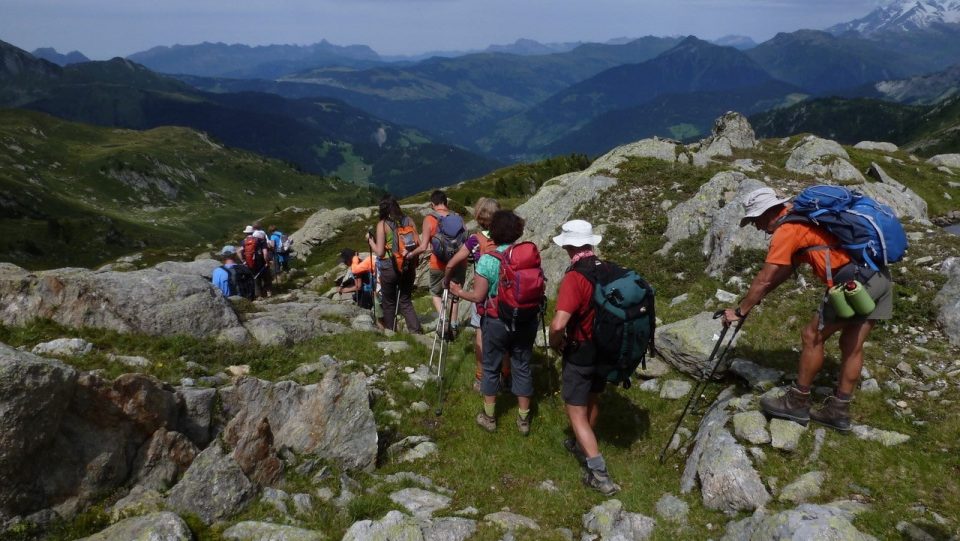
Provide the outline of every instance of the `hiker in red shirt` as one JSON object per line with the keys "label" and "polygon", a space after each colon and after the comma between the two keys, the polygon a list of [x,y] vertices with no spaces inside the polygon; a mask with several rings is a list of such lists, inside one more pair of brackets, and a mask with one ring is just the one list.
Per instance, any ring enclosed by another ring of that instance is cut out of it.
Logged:
{"label": "hiker in red shirt", "polygon": [[[729,325],[742,319],[769,293],[775,289],[791,275],[796,267],[808,263],[817,277],[829,286],[859,278],[875,303],[875,309],[866,316],[839,318],[828,301],[823,302],[818,312],[802,331],[802,344],[797,379],[780,397],[768,396],[760,400],[760,407],[769,416],[791,420],[805,425],[811,420],[841,431],[851,431],[849,405],[863,366],[863,345],[878,320],[886,320],[892,317],[892,285],[889,270],[885,268],[874,272],[853,263],[834,235],[810,223],[780,221],[792,209],[789,199],[781,198],[770,188],[760,188],[747,195],[746,214],[741,221],[741,227],[751,224],[759,230],[772,234],[770,245],[764,265],[753,281],[747,294],[736,307],[724,311],[724,324]],[[836,390],[819,408],[811,410],[811,387],[824,362],[824,344],[836,332],[840,332],[841,369]]]}
{"label": "hiker in red shirt", "polygon": [[594,430],[599,416],[599,396],[606,387],[606,376],[597,370],[596,350],[593,345],[592,329],[595,312],[592,301],[594,286],[583,274],[571,270],[579,261],[597,257],[592,249],[602,241],[601,235],[594,235],[591,223],[581,220],[574,220],[563,224],[561,234],[553,238],[554,242],[565,250],[570,258],[570,265],[559,286],[555,316],[551,322],[549,339],[550,347],[563,354],[562,383],[562,396],[574,437],[564,441],[565,448],[576,456],[584,468],[583,483],[607,496],[614,494],[621,489],[609,477],[604,459],[600,453]]}

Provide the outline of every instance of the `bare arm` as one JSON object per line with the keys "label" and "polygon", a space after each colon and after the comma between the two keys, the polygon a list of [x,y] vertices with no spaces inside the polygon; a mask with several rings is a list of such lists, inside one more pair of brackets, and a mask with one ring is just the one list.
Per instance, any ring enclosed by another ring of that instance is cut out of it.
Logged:
{"label": "bare arm", "polygon": [[444,277],[445,283],[448,282],[454,270],[460,266],[469,256],[470,252],[465,245],[462,245],[454,255],[447,263],[445,269],[445,275]]}
{"label": "bare arm", "polygon": [[[741,301],[738,307],[740,313],[745,315],[763,300],[765,296],[775,289],[791,275],[793,267],[789,265],[780,265],[765,263],[752,282],[747,294]],[[742,318],[737,316],[734,310],[729,308],[724,311],[724,323],[737,321]]]}
{"label": "bare arm", "polygon": [[549,347],[561,353],[564,348],[566,340],[565,335],[565,329],[571,318],[572,314],[568,312],[558,310],[555,314],[550,326],[549,333]]}
{"label": "bare arm", "polygon": [[463,289],[460,285],[454,282],[450,284],[449,288],[451,293],[457,297],[470,302],[478,303],[482,302],[486,299],[489,288],[489,283],[486,277],[478,274],[474,278],[474,284],[473,289],[468,291]]}
{"label": "bare arm", "polygon": [[409,256],[412,257],[425,253],[429,249],[431,237],[430,234],[428,220],[429,217],[425,217],[422,223],[421,231],[422,231],[419,239],[417,248],[411,252]]}
{"label": "bare arm", "polygon": [[372,245],[374,252],[378,258],[383,258],[386,252],[385,241],[386,236],[385,233],[385,224],[382,220],[377,223],[375,234],[375,240]]}

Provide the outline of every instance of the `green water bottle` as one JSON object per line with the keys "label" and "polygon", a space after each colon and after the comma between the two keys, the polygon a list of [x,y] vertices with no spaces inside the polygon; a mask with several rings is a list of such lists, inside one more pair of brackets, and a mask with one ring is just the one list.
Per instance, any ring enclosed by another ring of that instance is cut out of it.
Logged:
{"label": "green water bottle", "polygon": [[828,294],[829,303],[838,317],[844,319],[852,317],[855,315],[855,310],[849,303],[846,294],[845,287],[843,284],[839,284],[829,289]]}
{"label": "green water bottle", "polygon": [[866,316],[873,312],[877,305],[861,282],[855,280],[851,280],[846,283],[844,287],[844,294],[848,303],[859,316]]}

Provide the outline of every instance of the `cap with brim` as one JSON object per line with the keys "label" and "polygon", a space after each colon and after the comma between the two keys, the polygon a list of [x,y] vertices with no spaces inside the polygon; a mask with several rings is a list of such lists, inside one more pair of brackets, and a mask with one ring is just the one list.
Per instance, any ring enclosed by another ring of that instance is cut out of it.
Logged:
{"label": "cap with brim", "polygon": [[790,198],[779,198],[772,188],[764,187],[755,190],[748,194],[745,200],[744,205],[746,213],[740,222],[740,227],[743,227],[762,215],[769,209],[787,202]]}
{"label": "cap with brim", "polygon": [[597,246],[602,240],[602,236],[593,234],[593,229],[591,224],[583,220],[574,220],[566,222],[562,226],[562,232],[560,235],[553,237],[553,242],[561,247],[566,246],[580,247],[588,245],[593,246]]}
{"label": "cap with brim", "polygon": [[236,255],[236,249],[234,246],[230,245],[225,245],[220,252],[220,256],[224,257]]}
{"label": "cap with brim", "polygon": [[243,233],[246,234],[251,234],[254,232],[254,228],[250,225],[248,225],[244,228]]}

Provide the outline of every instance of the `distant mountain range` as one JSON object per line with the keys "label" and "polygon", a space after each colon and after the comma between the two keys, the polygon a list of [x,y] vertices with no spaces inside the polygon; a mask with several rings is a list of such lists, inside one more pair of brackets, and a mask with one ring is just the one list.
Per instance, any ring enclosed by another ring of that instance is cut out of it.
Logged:
{"label": "distant mountain range", "polygon": [[81,63],[90,61],[90,59],[80,52],[75,50],[65,54],[61,54],[55,48],[46,47],[34,50],[31,54],[35,57],[40,58],[61,66],[65,66],[71,64]]}
{"label": "distant mountain range", "polygon": [[943,24],[960,23],[960,0],[894,0],[886,5],[879,7],[863,18],[833,26],[828,31],[835,34],[842,34],[848,32],[854,32],[867,36],[893,31],[911,31],[927,29],[935,25]]}
{"label": "distant mountain range", "polygon": [[92,62],[59,67],[0,41],[0,107],[19,107],[40,111],[70,120],[106,126],[145,129],[168,125],[185,126],[206,132],[225,144],[285,160],[309,172],[336,176],[357,183],[370,183],[405,194],[478,176],[491,170],[500,164],[455,147],[435,142],[421,132],[381,120],[335,99],[323,98],[292,100],[275,95],[258,93],[220,94],[205,93],[176,80],[158,75],[138,64],[119,58],[105,62]]}

